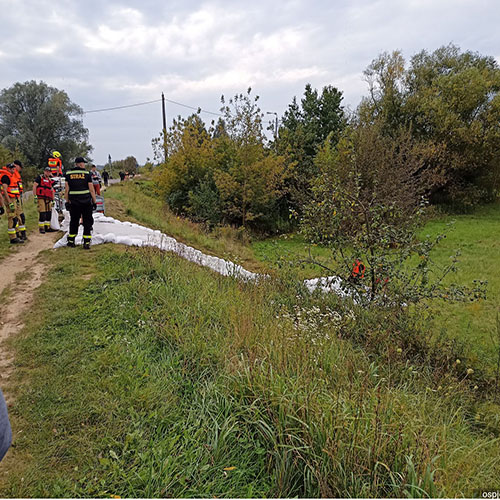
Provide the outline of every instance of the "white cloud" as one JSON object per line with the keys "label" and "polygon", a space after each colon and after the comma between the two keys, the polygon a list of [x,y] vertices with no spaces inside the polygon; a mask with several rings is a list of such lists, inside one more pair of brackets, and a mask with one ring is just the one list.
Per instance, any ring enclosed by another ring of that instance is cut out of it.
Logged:
{"label": "white cloud", "polygon": [[[294,96],[300,97],[307,82],[318,88],[331,83],[344,92],[346,102],[355,107],[366,90],[361,71],[381,52],[401,49],[406,59],[422,49],[433,50],[452,41],[465,50],[475,50],[486,55],[498,55],[500,36],[497,26],[500,4],[495,0],[349,0],[307,2],[303,0],[280,2],[228,0],[191,0],[162,2],[158,0],[111,0],[107,2],[91,0],[0,0],[3,24],[17,27],[0,40],[0,62],[10,70],[0,72],[0,89],[18,81],[38,79],[65,90],[75,102],[88,109],[102,108],[156,99],[163,90],[169,98],[194,106],[217,111],[221,94],[232,95],[252,86],[268,109],[283,111]],[[155,106],[111,114],[97,114],[87,118],[97,153],[112,142],[124,154],[141,154],[127,148],[135,147],[141,150],[143,158],[149,154],[149,137],[138,138],[156,126],[157,110]],[[121,128],[119,135],[108,129],[110,122]],[[149,112],[151,116],[147,125],[139,123]],[[134,128],[133,137],[124,131]],[[114,158],[122,154],[111,152]]]}

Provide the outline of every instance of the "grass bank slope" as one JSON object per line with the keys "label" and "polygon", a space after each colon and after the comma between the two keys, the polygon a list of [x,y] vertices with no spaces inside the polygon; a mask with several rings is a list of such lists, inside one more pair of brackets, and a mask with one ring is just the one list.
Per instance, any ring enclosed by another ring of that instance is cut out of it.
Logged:
{"label": "grass bank slope", "polygon": [[498,408],[481,389],[474,390],[463,376],[429,368],[426,361],[403,351],[393,339],[376,338],[380,319],[363,317],[363,312],[343,307],[336,297],[314,297],[287,280],[246,286],[170,255],[147,249],[128,249],[105,245],[87,253],[77,249],[59,249],[47,282],[37,291],[35,307],[26,319],[27,326],[17,338],[17,400],[11,411],[16,444],[1,480],[0,495],[19,497],[97,497],[115,495],[123,497],[270,497],[471,496],[478,488],[497,488],[500,475]]}
{"label": "grass bank slope", "polygon": [[[444,268],[450,261],[450,257],[460,250],[458,273],[448,276],[447,281],[469,286],[475,279],[488,281],[487,299],[469,303],[444,303],[440,301],[430,305],[435,319],[432,333],[445,336],[462,344],[464,351],[491,373],[497,370],[500,341],[497,323],[500,300],[500,273],[497,266],[500,261],[500,203],[478,208],[474,214],[455,216],[447,216],[428,222],[421,232],[422,237],[446,233],[447,237],[437,246],[432,256],[437,268]],[[238,233],[229,229],[207,233],[201,226],[175,216],[167,210],[159,199],[154,197],[150,181],[123,183],[108,190],[106,196],[110,203],[111,214],[120,218],[131,218],[135,221],[163,231],[203,251],[236,261],[251,270],[268,272],[276,269],[278,260],[295,261],[306,259],[310,250],[317,259],[326,264],[332,258],[329,250],[318,246],[309,247],[299,235],[286,235],[250,243],[238,239]],[[323,275],[325,271],[318,267],[297,265],[294,271],[298,280]]]}

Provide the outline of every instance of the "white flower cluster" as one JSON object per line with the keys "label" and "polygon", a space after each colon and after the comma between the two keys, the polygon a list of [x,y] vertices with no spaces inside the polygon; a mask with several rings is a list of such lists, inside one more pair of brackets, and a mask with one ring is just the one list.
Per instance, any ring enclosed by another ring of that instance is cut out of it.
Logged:
{"label": "white flower cluster", "polygon": [[319,306],[314,306],[310,308],[306,308],[295,305],[292,312],[286,311],[281,313],[276,317],[282,322],[282,326],[286,328],[291,326],[290,339],[292,340],[296,338],[300,335],[301,337],[306,336],[314,344],[318,343],[323,340],[329,340],[332,335],[336,335],[341,326],[347,321],[351,321],[355,319],[354,313],[350,310],[346,315],[342,316],[339,312],[327,307],[322,310]]}

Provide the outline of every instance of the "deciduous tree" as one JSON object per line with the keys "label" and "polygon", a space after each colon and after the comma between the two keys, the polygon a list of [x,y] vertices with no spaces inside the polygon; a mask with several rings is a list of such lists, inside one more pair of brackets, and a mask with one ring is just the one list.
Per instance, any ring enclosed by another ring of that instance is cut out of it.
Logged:
{"label": "deciduous tree", "polygon": [[20,150],[31,164],[38,167],[44,165],[52,150],[56,149],[62,153],[63,159],[68,164],[74,157],[80,155],[87,156],[92,149],[88,142],[88,130],[83,126],[82,117],[83,110],[76,104],[71,101],[65,92],[49,86],[43,82],[30,81],[23,83],[18,83],[0,92],[0,140],[2,144],[12,150]]}

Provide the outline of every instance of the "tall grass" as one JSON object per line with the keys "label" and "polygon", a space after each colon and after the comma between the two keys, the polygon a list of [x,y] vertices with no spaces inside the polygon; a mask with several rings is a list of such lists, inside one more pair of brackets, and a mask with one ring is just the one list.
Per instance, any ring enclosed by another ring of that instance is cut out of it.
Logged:
{"label": "tall grass", "polygon": [[264,266],[255,258],[252,250],[248,244],[248,234],[242,231],[228,227],[220,227],[210,231],[201,224],[194,223],[185,218],[177,216],[168,209],[161,199],[155,196],[153,182],[148,180],[136,180],[113,185],[105,192],[106,202],[106,214],[121,220],[130,220],[160,230],[182,242],[190,245],[202,251],[235,261],[254,271],[264,270]]}
{"label": "tall grass", "polygon": [[[335,297],[311,296],[287,278],[254,285],[237,282],[155,250],[100,247],[88,254],[63,248],[45,286],[37,292],[37,304],[22,335],[18,339],[18,400],[12,411],[17,438],[14,458],[0,491],[5,496],[161,496],[286,497],[301,496],[386,497],[470,496],[474,490],[494,484],[500,474],[498,423],[493,420],[499,409],[480,388],[476,391],[454,368],[437,370],[422,358],[401,349],[392,337],[383,339],[379,317],[371,318]],[[47,305],[61,302],[66,306],[50,312]],[[407,325],[417,329],[418,321]]]}
{"label": "tall grass", "polygon": [[[434,316],[433,337],[445,337],[452,343],[460,344],[460,349],[478,366],[491,374],[495,371],[498,349],[492,338],[496,330],[496,316],[499,310],[500,296],[500,274],[497,270],[497,264],[500,260],[500,242],[497,228],[500,223],[500,203],[478,208],[474,214],[453,216],[443,216],[429,221],[421,231],[422,237],[433,236],[444,233],[448,234],[433,251],[432,259],[437,268],[444,268],[449,264],[451,256],[460,250],[458,274],[451,274],[446,278],[448,283],[454,282],[469,286],[475,279],[488,281],[487,299],[468,303],[435,302],[430,306]],[[235,260],[253,270],[269,272],[288,262],[299,262],[308,256],[308,246],[298,235],[288,235],[253,242],[249,245],[238,239],[238,233],[230,228],[209,234],[199,225],[178,218],[166,209],[160,199],[156,199],[148,182],[129,183],[111,187],[107,194],[111,201],[111,213],[121,218],[133,215],[134,220],[159,229],[202,250]],[[323,274],[325,270],[302,264],[295,264],[294,272],[298,280]],[[313,253],[317,259],[327,264],[332,258],[330,250],[319,247],[312,247]],[[449,225],[451,221],[455,222],[450,230]]]}

